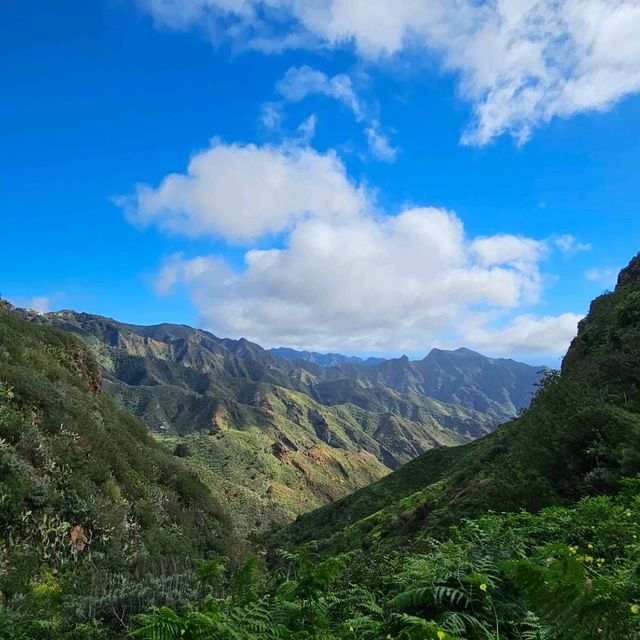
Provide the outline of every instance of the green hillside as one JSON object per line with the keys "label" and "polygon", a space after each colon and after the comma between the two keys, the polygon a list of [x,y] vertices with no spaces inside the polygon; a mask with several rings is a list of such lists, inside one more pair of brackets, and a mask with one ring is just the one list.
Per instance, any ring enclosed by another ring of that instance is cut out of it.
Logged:
{"label": "green hillside", "polygon": [[[53,629],[64,617],[86,619],[88,611],[114,606],[114,611],[128,617],[131,603],[118,603],[118,590],[129,590],[127,597],[139,601],[138,607],[154,601],[152,583],[165,580],[170,564],[174,572],[185,572],[201,557],[233,548],[235,543],[226,512],[185,463],[151,438],[143,424],[119,408],[100,388],[100,371],[92,355],[75,336],[23,321],[4,302],[0,305],[0,600],[9,608],[36,617],[41,608],[46,609]],[[49,637],[44,626],[40,637]]]}
{"label": "green hillside", "polygon": [[[465,445],[429,450],[385,477],[343,499],[305,515],[269,538],[265,552],[256,521],[255,556],[239,565],[238,538],[228,535],[224,515],[232,500],[216,507],[205,487],[224,495],[238,490],[259,492],[263,477],[273,473],[271,491],[291,481],[282,475],[330,455],[330,443],[297,450],[289,442],[265,440],[264,458],[257,464],[253,449],[257,440],[245,431],[220,424],[210,433],[193,434],[190,441],[164,436],[176,450],[173,458],[100,394],[97,367],[78,342],[63,334],[26,324],[5,312],[2,356],[9,365],[2,406],[3,452],[26,470],[5,491],[2,516],[9,520],[3,554],[1,638],[120,639],[133,635],[151,640],[348,640],[562,640],[630,639],[640,637],[640,370],[637,356],[640,343],[640,255],[622,273],[615,291],[596,299],[564,361],[562,373],[548,374],[529,410],[489,435]],[[63,512],[70,495],[67,486],[56,493],[58,458],[82,459],[69,467],[77,484],[103,458],[121,492],[115,492],[107,474],[78,494],[100,507],[72,514],[60,530],[66,555],[52,555],[46,541],[17,525],[39,512],[40,530]],[[108,416],[120,416],[143,445],[144,463],[160,470],[165,464],[191,478],[188,492],[131,460],[121,427],[112,426],[111,441],[119,444],[87,458],[81,441],[65,441],[75,411],[82,411],[82,425],[94,425],[96,407]],[[116,461],[123,459],[145,479],[140,482],[161,499],[147,521],[135,521],[137,502]],[[269,386],[268,410],[279,416],[289,407],[316,407],[306,393]],[[47,441],[56,463],[37,468],[34,428],[57,434]],[[131,515],[119,530],[110,510],[121,499],[131,505]],[[208,549],[221,549],[227,558],[210,558],[189,574],[185,566]],[[328,473],[354,474],[346,459],[323,460]],[[238,476],[234,484],[220,483],[211,459]],[[337,439],[349,425],[346,416],[335,416],[329,428]],[[44,498],[30,486],[22,492],[19,486],[43,476]],[[281,494],[262,508],[287,507],[287,496]],[[112,522],[114,537],[107,541],[100,518]],[[245,509],[244,519],[263,518],[265,511]],[[53,421],[36,419],[38,405]],[[95,530],[98,535],[85,542],[80,533]],[[254,486],[244,481],[246,471],[256,475]],[[199,538],[198,525],[216,534]],[[294,435],[303,443],[308,424]],[[163,553],[163,570],[151,570]],[[224,457],[215,453],[217,447],[227,447]],[[187,469],[198,470],[202,484]],[[242,469],[252,459],[256,469]]]}
{"label": "green hillside", "polygon": [[[297,516],[345,496],[377,480],[429,449],[461,444],[490,432],[503,417],[515,415],[517,404],[527,403],[538,369],[506,360],[494,360],[462,349],[456,352],[433,351],[425,360],[415,363],[402,359],[361,366],[351,365],[324,367],[312,362],[287,361],[248,341],[220,339],[207,332],[180,325],[135,326],[92,315],[66,311],[42,315],[23,311],[23,315],[33,323],[51,325],[76,334],[88,345],[101,365],[104,390],[140,419],[172,449],[179,448],[187,462],[230,513],[235,534],[241,539],[256,538],[294,520]],[[427,377],[434,395],[426,395]],[[422,381],[407,385],[406,380]]]}
{"label": "green hillside", "polygon": [[583,496],[616,493],[620,488],[621,478],[632,477],[640,472],[640,259],[636,258],[621,274],[616,290],[595,300],[564,360],[562,375],[550,373],[529,409],[520,417],[503,425],[495,432],[478,441],[445,451],[430,451],[379,482],[325,508],[304,516],[281,534],[278,540],[299,543],[314,539],[331,550],[353,548],[365,544],[396,544],[398,540],[414,536],[416,531],[442,529],[462,518],[492,511],[538,510],[547,506],[573,504]]}
{"label": "green hillside", "polygon": [[638,354],[640,343],[640,255],[621,275],[615,291],[596,299],[565,359],[562,374],[549,374],[529,410],[488,436],[463,446],[429,451],[369,487],[302,517],[270,539],[270,567],[261,572],[256,558],[234,575],[218,574],[209,593],[198,602],[175,609],[150,610],[136,631],[147,640],[212,638],[275,639],[556,640],[634,639],[640,637],[640,372]]}

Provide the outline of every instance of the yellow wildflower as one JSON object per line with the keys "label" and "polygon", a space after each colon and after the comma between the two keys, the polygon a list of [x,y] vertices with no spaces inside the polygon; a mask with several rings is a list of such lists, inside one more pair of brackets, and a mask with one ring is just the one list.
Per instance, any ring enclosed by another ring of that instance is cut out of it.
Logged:
{"label": "yellow wildflower", "polygon": [[628,510],[627,510],[625,514],[627,517],[631,517],[632,516],[632,512]]}
{"label": "yellow wildflower", "polygon": [[479,585],[480,590],[484,592],[486,592],[488,588],[487,584],[485,583],[483,583]]}
{"label": "yellow wildflower", "polygon": [[589,555],[585,555],[587,556],[584,556],[584,561],[587,563],[592,563],[593,561],[593,557]]}
{"label": "yellow wildflower", "polygon": [[592,549],[594,548],[593,544],[590,543],[587,545],[588,549]]}
{"label": "yellow wildflower", "polygon": [[569,546],[567,547],[570,554],[575,555],[575,554],[577,551],[577,547],[575,546]]}
{"label": "yellow wildflower", "polygon": [[634,604],[630,606],[631,613],[634,614],[638,614],[640,611],[640,605],[636,604]]}
{"label": "yellow wildflower", "polygon": [[437,636],[438,640],[444,640],[446,636],[446,633],[442,630],[438,630],[437,632]]}

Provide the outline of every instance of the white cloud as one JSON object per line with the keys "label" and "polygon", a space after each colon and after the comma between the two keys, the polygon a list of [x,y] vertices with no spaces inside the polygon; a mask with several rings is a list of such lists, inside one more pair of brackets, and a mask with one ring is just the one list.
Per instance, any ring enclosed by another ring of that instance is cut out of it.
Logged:
{"label": "white cloud", "polygon": [[263,125],[268,129],[277,129],[280,125],[282,121],[282,114],[280,109],[280,105],[271,102],[263,104],[262,109],[261,120]]}
{"label": "white cloud", "polygon": [[[351,78],[345,74],[338,74],[331,77],[325,73],[306,65],[299,67],[292,67],[288,69],[284,76],[276,85],[276,89],[286,102],[298,102],[304,100],[307,96],[318,94],[331,98],[345,105],[353,114],[356,121],[365,123],[364,132],[370,151],[374,158],[386,162],[391,162],[395,161],[398,151],[390,142],[387,136],[381,132],[381,126],[378,120],[370,117],[367,109],[356,93]],[[263,107],[263,123],[267,112],[271,117],[271,111],[265,112]]]}
{"label": "white cloud", "polygon": [[[348,179],[344,165],[333,151],[323,154],[303,145],[265,146],[230,144],[214,141],[210,148],[197,154],[191,159],[186,174],[169,174],[157,188],[138,184],[134,195],[117,198],[116,203],[126,208],[131,220],[140,225],[155,224],[167,230],[193,236],[203,235],[220,236],[234,242],[247,242],[260,236],[282,232],[295,222],[308,216],[349,217],[357,215],[367,203],[365,193]],[[307,122],[307,134],[313,123]]]}
{"label": "white cloud", "polygon": [[587,243],[582,243],[578,241],[576,237],[570,234],[564,234],[554,239],[555,246],[566,256],[571,256],[577,253],[591,249],[591,245]]}
{"label": "white cloud", "polygon": [[[18,297],[9,299],[11,303],[18,307],[26,308],[41,313],[46,313],[50,311],[52,307],[52,301],[50,296],[43,295],[28,298]],[[57,298],[63,297],[60,295],[56,295]]]}
{"label": "white cloud", "polygon": [[372,125],[372,126],[365,128],[365,134],[367,138],[371,152],[376,159],[387,162],[391,162],[395,161],[398,151],[398,149],[392,146],[388,138],[377,129],[376,125]]}
{"label": "white cloud", "polygon": [[51,308],[51,299],[47,296],[34,296],[29,302],[27,306],[31,309],[38,312],[43,313],[47,313]]}
{"label": "white cloud", "polygon": [[[549,252],[549,242],[507,234],[470,238],[456,213],[433,207],[410,207],[395,215],[384,215],[364,188],[353,183],[336,154],[293,145],[263,146],[214,143],[191,159],[186,174],[169,174],[158,187],[140,186],[132,197],[121,199],[134,223],[158,224],[170,231],[197,237],[220,236],[232,242],[242,240],[247,243],[243,268],[233,268],[218,255],[205,255],[193,258],[175,255],[165,264],[156,282],[157,291],[166,294],[179,285],[187,288],[205,326],[218,334],[233,337],[244,336],[270,346],[282,344],[312,349],[391,352],[424,350],[436,341],[460,339],[472,346],[485,346],[497,354],[501,340],[507,349],[528,347],[527,353],[545,352],[563,343],[569,316],[537,318],[521,315],[523,309],[541,299],[544,280],[539,267]],[[278,248],[265,248],[265,237],[279,232]],[[500,331],[494,326],[516,319]]]}
{"label": "white cloud", "polygon": [[476,253],[482,266],[487,267],[498,264],[536,264],[546,253],[547,248],[544,242],[509,234],[499,234],[489,237],[481,237],[474,240],[471,246],[472,250]]}
{"label": "white cloud", "polygon": [[342,103],[351,110],[358,121],[362,121],[365,117],[365,112],[355,91],[350,77],[344,74],[340,74],[330,77],[326,73],[305,65],[301,67],[292,67],[288,69],[285,75],[276,85],[276,89],[287,101],[298,102],[313,94],[325,95]]}
{"label": "white cloud", "polygon": [[592,268],[585,273],[585,277],[589,280],[602,286],[613,287],[617,281],[618,270],[609,268],[599,269],[601,268]]}
{"label": "white cloud", "polygon": [[[165,292],[178,282],[186,286],[199,310],[203,324],[220,335],[245,336],[268,345],[284,344],[315,349],[342,349],[366,351],[413,351],[426,349],[439,336],[452,333],[476,307],[489,307],[501,316],[537,299],[541,292],[540,251],[524,250],[496,255],[489,261],[479,256],[476,242],[466,237],[462,222],[454,213],[435,208],[413,208],[394,216],[377,217],[367,214],[330,221],[320,217],[298,222],[290,234],[284,249],[248,250],[243,271],[235,271],[215,256],[187,260],[175,255],[165,266],[158,280],[158,289]],[[549,344],[548,334],[540,331],[529,336],[531,351],[545,350]],[[489,345],[490,329],[473,336]],[[484,238],[481,242],[487,247],[493,239]],[[528,240],[518,238],[523,248]]]}
{"label": "white cloud", "polygon": [[512,355],[516,354],[529,356],[539,354],[563,354],[571,340],[577,334],[577,325],[582,316],[571,313],[565,313],[559,316],[551,316],[535,317],[531,315],[519,315],[512,319],[505,327],[497,329],[481,326],[469,330],[464,334],[465,344],[496,355]]}
{"label": "white cloud", "polygon": [[461,95],[472,104],[474,119],[461,139],[465,144],[484,145],[505,132],[524,143],[535,127],[557,117],[568,117],[581,112],[608,110],[621,99],[640,90],[640,3],[636,0],[499,0],[484,3],[473,0],[399,0],[373,3],[367,0],[162,0],[138,0],[160,24],[181,30],[195,24],[207,29],[215,42],[225,37],[238,46],[273,51],[285,49],[352,46],[364,57],[371,60],[409,50],[437,58],[443,67],[458,76]]}
{"label": "white cloud", "polygon": [[300,140],[301,144],[308,145],[313,138],[315,134],[318,119],[315,113],[308,117],[298,126],[297,130],[300,135]]}

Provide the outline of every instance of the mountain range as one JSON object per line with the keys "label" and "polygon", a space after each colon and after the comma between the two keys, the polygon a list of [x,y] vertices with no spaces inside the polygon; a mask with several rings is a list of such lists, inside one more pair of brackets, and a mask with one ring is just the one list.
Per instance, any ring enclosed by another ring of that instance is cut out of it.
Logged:
{"label": "mountain range", "polygon": [[[322,404],[316,387],[364,390],[357,401],[377,406],[396,397],[396,408],[421,407],[425,412],[462,407],[422,395],[429,388],[469,404],[478,402],[487,370],[502,380],[513,380],[522,365],[486,359],[470,351],[434,352],[416,364],[403,358],[372,365],[351,362],[329,367],[283,360],[246,341],[228,341],[185,326],[136,327],[72,312],[39,316],[0,302],[0,638],[14,640],[124,639],[134,632],[147,640],[238,637],[247,640],[294,638],[432,638],[551,639],[636,638],[640,634],[638,564],[640,523],[640,255],[621,273],[615,290],[595,299],[558,371],[546,371],[530,407],[483,436],[457,446],[433,446],[392,471],[384,462],[383,450],[404,452],[397,438],[427,438],[428,431],[406,433],[412,420],[386,411],[397,427],[382,445],[381,415],[356,404]],[[147,427],[118,404],[141,401],[143,391],[163,409],[146,415],[164,415],[191,396],[235,408],[214,424],[205,410],[207,428],[177,434]],[[434,382],[421,373],[436,361],[441,380]],[[491,409],[507,392],[486,398]],[[456,417],[468,426],[471,408]],[[440,426],[442,438],[461,431]],[[452,362],[464,369],[455,379]],[[116,403],[107,390],[121,394]]]}
{"label": "mountain range", "polygon": [[284,347],[270,348],[268,352],[287,360],[301,360],[307,362],[311,362],[323,366],[333,366],[343,364],[364,364],[373,365],[384,361],[385,358],[372,357],[364,358],[356,356],[348,356],[336,353],[322,353],[310,351],[302,351]]}
{"label": "mountain range", "polygon": [[359,362],[344,356],[287,351],[287,359],[248,340],[219,338],[206,331],[182,325],[137,326],[90,314],[67,311],[40,314],[22,311],[23,318],[75,334],[91,349],[100,365],[104,388],[120,405],[141,419],[157,437],[197,463],[203,479],[234,516],[241,537],[287,523],[298,515],[368,485],[426,450],[463,443],[488,433],[527,405],[543,372],[539,368],[505,359],[492,359],[466,349],[447,351],[433,349],[423,360],[411,361],[407,358]]}
{"label": "mountain range", "polygon": [[615,291],[603,294],[592,302],[588,315],[579,323],[578,332],[563,360],[561,372],[550,372],[530,407],[518,417],[506,422],[491,434],[462,446],[428,451],[377,482],[300,518],[276,536],[273,546],[306,544],[313,541],[330,554],[364,547],[379,548],[377,552],[419,537],[421,532],[441,532],[465,519],[489,512],[510,512],[523,509],[533,512],[554,505],[572,505],[585,496],[615,494],[624,487],[623,478],[640,474],[640,254],[620,273]]}

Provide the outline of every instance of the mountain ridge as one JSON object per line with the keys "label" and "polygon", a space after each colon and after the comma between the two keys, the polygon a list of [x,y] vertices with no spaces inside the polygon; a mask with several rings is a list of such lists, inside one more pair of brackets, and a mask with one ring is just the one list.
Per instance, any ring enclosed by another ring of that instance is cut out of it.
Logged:
{"label": "mountain ridge", "polygon": [[383,550],[427,532],[431,534],[446,532],[451,525],[486,512],[535,511],[555,505],[571,505],[584,496],[614,494],[620,490],[622,479],[640,473],[640,253],[621,273],[615,290],[595,298],[564,358],[561,372],[549,372],[531,406],[520,416],[500,426],[496,431],[469,444],[426,452],[379,481],[343,499],[305,515],[276,535],[271,544],[294,546],[314,541],[327,553],[363,547]]}
{"label": "mountain ridge", "polygon": [[[216,369],[215,363],[189,359],[189,341],[214,355],[234,357],[238,360],[230,363],[231,372],[256,381],[269,382],[305,393],[322,404],[337,404],[333,387],[347,386],[355,396],[356,404],[364,406],[357,391],[381,385],[401,393],[432,397],[444,403],[460,402],[450,386],[427,381],[434,373],[431,363],[438,357],[446,360],[449,367],[459,367],[454,371],[447,371],[449,381],[462,388],[467,395],[485,393],[487,386],[478,389],[477,380],[468,380],[455,361],[465,358],[464,366],[468,368],[470,358],[475,361],[477,374],[495,367],[508,368],[508,375],[527,378],[520,380],[506,380],[509,386],[501,397],[492,398],[495,423],[512,415],[528,404],[533,386],[544,369],[505,359],[489,358],[465,348],[449,351],[434,349],[422,360],[410,361],[406,356],[363,366],[358,363],[342,363],[338,365],[322,366],[312,362],[286,360],[243,338],[239,340],[220,338],[205,330],[167,323],[146,326],[123,323],[96,315],[79,313],[67,310],[31,317],[37,321],[47,321],[79,335],[96,347],[95,339],[106,345],[124,349],[132,355],[165,358],[170,354],[186,366]],[[511,398],[510,393],[519,383],[522,389]],[[466,406],[473,408],[473,401],[467,401]],[[438,362],[439,371],[443,369],[442,362]],[[137,343],[131,345],[131,337]]]}
{"label": "mountain ridge", "polygon": [[[220,338],[207,331],[168,323],[146,326],[122,323],[110,318],[66,310],[42,315],[22,312],[31,322],[49,324],[79,336],[92,351],[101,367],[104,389],[173,448],[183,447],[208,474],[205,479],[230,512],[237,515],[235,524],[246,538],[255,528],[262,531],[284,524],[312,508],[342,497],[378,479],[428,449],[461,444],[490,432],[499,422],[514,415],[539,378],[537,370],[526,365],[496,361],[471,352],[442,352],[432,395],[425,395],[431,365],[428,359],[414,363],[402,358],[374,364],[343,363],[326,367],[313,362],[285,360],[249,340]],[[505,387],[492,398],[486,394],[486,385],[476,376],[487,376]],[[459,366],[466,356],[477,364],[472,374],[466,374]],[[222,496],[213,486],[222,482],[229,488]],[[520,367],[529,377],[518,378]]]}

